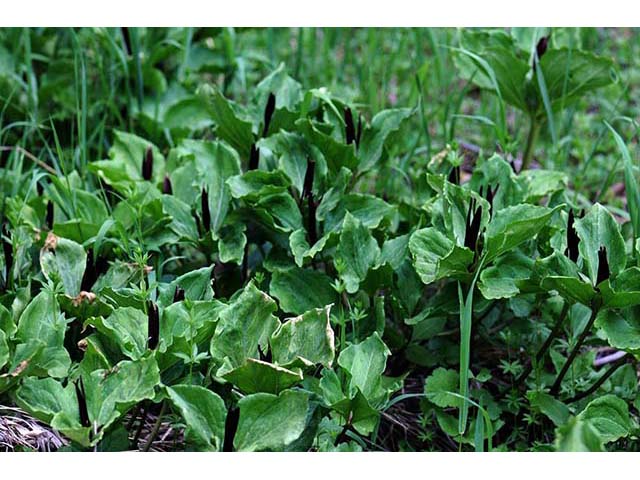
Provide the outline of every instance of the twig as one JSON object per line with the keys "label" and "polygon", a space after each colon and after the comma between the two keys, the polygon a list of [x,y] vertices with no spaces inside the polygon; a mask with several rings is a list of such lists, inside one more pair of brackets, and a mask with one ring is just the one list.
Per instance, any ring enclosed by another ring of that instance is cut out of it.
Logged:
{"label": "twig", "polygon": [[31,160],[38,165],[53,175],[57,175],[56,170],[51,167],[31,153],[22,147],[20,146],[0,146],[0,151],[10,151],[14,150],[23,154],[27,158]]}
{"label": "twig", "polygon": [[157,435],[160,428],[162,422],[162,418],[166,409],[166,401],[162,401],[161,409],[158,415],[152,431],[144,448],[143,449],[144,452],[148,452],[150,450],[151,446]]}

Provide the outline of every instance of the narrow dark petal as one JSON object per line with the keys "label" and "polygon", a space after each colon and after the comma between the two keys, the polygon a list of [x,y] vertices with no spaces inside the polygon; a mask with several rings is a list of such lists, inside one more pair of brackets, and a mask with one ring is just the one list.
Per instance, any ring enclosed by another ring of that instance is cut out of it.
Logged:
{"label": "narrow dark petal", "polygon": [[489,185],[487,191],[486,199],[492,209],[493,209],[493,202],[496,194],[499,188],[499,184],[494,188],[496,189],[492,189]]}
{"label": "narrow dark petal", "polygon": [[209,206],[208,195],[207,190],[203,187],[202,191],[201,200],[202,221],[202,225],[205,232],[209,231],[211,227],[211,216]]}
{"label": "narrow dark petal", "polygon": [[475,207],[475,199],[471,198],[468,209],[465,224],[465,246],[473,250],[472,246],[475,247],[475,242],[472,238],[472,233],[471,218],[472,212]]}
{"label": "narrow dark petal", "polygon": [[598,252],[598,265],[596,285],[597,285],[606,280],[610,277],[610,272],[609,267],[606,250],[607,247],[601,246]]}
{"label": "narrow dark petal", "polygon": [[185,291],[180,286],[176,286],[174,293],[173,302],[174,303],[176,303],[185,300]]}
{"label": "narrow dark petal", "polygon": [[166,174],[164,178],[163,185],[163,193],[168,195],[172,195],[173,191],[172,190],[172,184],[170,178],[168,174]]}
{"label": "narrow dark petal", "polygon": [[578,248],[580,240],[578,236],[574,226],[574,221],[575,219],[572,208],[569,211],[567,229],[567,249],[566,254],[568,258],[574,262],[576,262],[578,258],[579,252]]}
{"label": "narrow dark petal", "polygon": [[448,181],[451,183],[459,185],[460,179],[460,166],[454,166],[451,170],[448,176]]}
{"label": "narrow dark petal", "polygon": [[345,107],[344,112],[345,128],[345,132],[346,144],[351,144],[355,142],[356,136],[354,123],[352,113],[350,108]]}
{"label": "narrow dark petal", "polygon": [[268,133],[269,128],[272,117],[275,110],[276,98],[274,94],[270,92],[265,109],[264,116],[264,125],[262,135],[262,137],[266,137]]}
{"label": "narrow dark petal", "polygon": [[272,362],[272,355],[271,351],[267,346],[267,351],[268,352],[264,353],[260,345],[258,345],[259,360],[270,363]]}
{"label": "narrow dark petal", "polygon": [[509,163],[514,173],[517,174],[517,168],[515,163],[514,160],[510,160],[510,162]]}
{"label": "narrow dark petal", "polygon": [[159,340],[159,331],[160,329],[158,308],[156,304],[151,301],[148,306],[148,348],[152,350],[158,347]]}
{"label": "narrow dark petal", "polygon": [[362,117],[359,113],[358,118],[358,122],[356,138],[356,147],[359,147],[360,143],[361,136],[362,132]]}
{"label": "narrow dark petal", "polygon": [[[473,220],[470,227],[470,237],[469,248],[473,251],[477,250],[476,249],[479,237],[480,229],[482,214],[482,207],[480,204],[474,213]],[[466,237],[465,240],[466,243]]]}
{"label": "narrow dark petal", "polygon": [[86,400],[86,396],[82,378],[81,376],[78,381],[74,382],[76,396],[78,402],[80,422],[82,426],[86,428],[91,426],[88,411]]}
{"label": "narrow dark petal", "polygon": [[198,233],[201,237],[203,233],[202,230],[202,224],[199,216],[197,212],[193,211],[192,210],[192,215],[195,221],[197,228]]}
{"label": "narrow dark petal", "polygon": [[54,219],[54,206],[53,202],[49,201],[47,203],[46,209],[46,213],[45,224],[48,229],[51,230],[53,229]]}
{"label": "narrow dark petal", "polygon": [[236,406],[229,409],[226,417],[225,426],[225,433],[223,445],[223,452],[233,452],[233,446],[234,438],[238,428],[240,410]]}
{"label": "narrow dark petal", "polygon": [[249,166],[248,170],[254,170],[258,169],[259,165],[259,149],[257,149],[255,143],[251,145],[250,151]]}
{"label": "narrow dark petal", "polygon": [[151,147],[148,147],[146,150],[142,165],[142,175],[143,179],[147,181],[151,180],[152,176],[153,168],[153,151]]}
{"label": "narrow dark petal", "polygon": [[87,250],[86,264],[85,262],[85,269],[81,283],[81,291],[89,292],[91,288],[97,279],[97,271],[96,266],[94,260],[94,253],[92,247]]}
{"label": "narrow dark petal", "polygon": [[302,197],[304,198],[312,194],[312,189],[314,180],[315,168],[315,161],[311,160],[312,159],[307,159],[307,167],[304,180],[303,186]]}
{"label": "narrow dark petal", "polygon": [[36,187],[38,196],[42,196],[43,192],[43,187],[40,182],[37,182]]}
{"label": "narrow dark petal", "polygon": [[542,58],[542,57],[545,53],[547,50],[550,36],[545,36],[540,39],[537,44],[536,49],[538,59]]}

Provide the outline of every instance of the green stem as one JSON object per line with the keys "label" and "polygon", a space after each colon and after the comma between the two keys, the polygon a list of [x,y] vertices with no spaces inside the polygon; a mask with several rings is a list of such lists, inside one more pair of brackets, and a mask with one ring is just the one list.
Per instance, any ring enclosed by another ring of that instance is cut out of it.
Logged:
{"label": "green stem", "polygon": [[567,400],[566,403],[572,403],[585,398],[596,391],[608,378],[612,376],[615,371],[622,366],[627,363],[630,355],[626,354],[613,363],[609,368],[590,388],[583,392],[577,394],[573,397]]}
{"label": "green stem", "polygon": [[576,357],[582,345],[589,334],[598,314],[598,308],[593,307],[591,317],[581,334],[577,342],[566,361],[562,369],[558,375],[550,391],[551,395],[555,396],[559,393],[562,381]]}
{"label": "green stem", "polygon": [[533,157],[534,150],[534,146],[540,131],[541,124],[536,120],[535,115],[530,116],[530,127],[527,139],[525,150],[523,156],[521,171],[529,168],[531,161]]}
{"label": "green stem", "polygon": [[[535,356],[535,363],[537,364],[541,361],[553,342],[553,341],[559,334],[561,330],[568,313],[570,305],[569,302],[565,302],[562,310],[551,332],[544,343]],[[533,369],[534,362],[531,362],[517,379],[515,383],[516,387],[523,383]]]}

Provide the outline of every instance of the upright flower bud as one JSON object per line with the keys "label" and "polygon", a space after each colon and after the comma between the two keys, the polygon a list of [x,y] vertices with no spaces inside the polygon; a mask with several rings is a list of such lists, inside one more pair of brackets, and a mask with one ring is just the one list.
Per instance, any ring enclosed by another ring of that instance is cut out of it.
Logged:
{"label": "upright flower bud", "polygon": [[349,107],[345,107],[344,112],[345,130],[345,134],[346,144],[353,144],[356,138],[356,133],[352,113],[351,109]]}
{"label": "upright flower bud", "polygon": [[11,240],[11,235],[7,228],[6,224],[3,224],[2,229],[2,238],[1,240],[4,257],[5,264],[6,282],[9,283],[10,281],[10,277],[13,264],[13,248]]}
{"label": "upright flower bud", "polygon": [[159,319],[159,314],[157,305],[153,302],[149,302],[148,307],[148,347],[151,351],[157,348],[159,341],[160,326]]}
{"label": "upright flower bud", "polygon": [[48,229],[51,230],[53,229],[54,221],[54,204],[50,200],[47,202],[46,209],[46,213],[45,224]]}
{"label": "upright flower bud", "polygon": [[275,111],[276,102],[276,98],[274,94],[270,92],[267,102],[264,113],[264,124],[263,128],[262,137],[266,137],[267,136],[270,124],[273,114]]}
{"label": "upright flower bud", "polygon": [[259,148],[258,150],[256,146],[254,142],[251,146],[250,151],[249,166],[248,170],[254,170],[258,169],[259,165]]}
{"label": "upright flower bud", "polygon": [[79,412],[80,423],[83,427],[87,428],[91,426],[86,400],[86,396],[83,381],[81,376],[76,382],[74,382],[76,397],[77,397]]}
{"label": "upright flower bud", "polygon": [[208,193],[205,187],[202,187],[201,202],[202,224],[203,230],[205,233],[209,231],[211,227],[211,217],[208,198]]}
{"label": "upright flower bud", "polygon": [[608,262],[607,255],[606,247],[601,246],[598,251],[598,266],[596,284],[597,285],[606,280],[610,277],[610,271]]}
{"label": "upright flower bud", "polygon": [[152,147],[147,147],[143,160],[142,167],[142,175],[143,179],[147,181],[151,180],[152,176],[153,168],[153,152]]}
{"label": "upright flower bud", "polygon": [[170,178],[168,174],[166,174],[164,178],[163,185],[163,193],[168,195],[172,195],[172,184]]}
{"label": "upright flower bud", "polygon": [[567,244],[567,248],[565,254],[569,259],[575,263],[577,261],[579,254],[579,250],[578,248],[580,240],[575,229],[574,223],[575,219],[572,208],[570,209],[568,214],[567,231],[566,238]]}
{"label": "upright flower bud", "polygon": [[180,286],[176,286],[174,293],[173,302],[174,303],[176,303],[184,300],[185,298],[185,291]]}

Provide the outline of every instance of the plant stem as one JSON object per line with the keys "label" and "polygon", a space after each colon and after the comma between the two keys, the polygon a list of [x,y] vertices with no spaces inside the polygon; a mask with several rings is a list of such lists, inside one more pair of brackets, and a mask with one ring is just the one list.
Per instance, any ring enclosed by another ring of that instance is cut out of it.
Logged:
{"label": "plant stem", "polygon": [[166,409],[166,401],[163,401],[161,407],[160,411],[157,418],[152,431],[146,444],[143,450],[145,452],[149,451],[153,442],[157,436],[158,432],[160,428],[163,416]]}
{"label": "plant stem", "polygon": [[592,314],[587,324],[579,337],[577,342],[566,361],[562,369],[558,375],[550,391],[551,395],[555,396],[559,393],[562,381],[576,357],[582,345],[586,339],[594,323],[598,313],[599,308],[592,307]]}
{"label": "plant stem", "polygon": [[540,129],[540,123],[536,120],[535,115],[530,115],[530,126],[525,149],[523,156],[522,165],[520,171],[524,171],[524,170],[529,168],[531,161],[533,157],[534,149],[534,145],[537,139]]}
{"label": "plant stem", "polygon": [[627,363],[630,355],[626,354],[611,364],[611,365],[607,371],[588,389],[586,391],[578,393],[573,397],[567,400],[566,403],[570,403],[575,402],[584,398],[595,392],[607,379],[613,375],[618,368]]}
{"label": "plant stem", "polygon": [[[546,340],[537,353],[535,357],[535,363],[537,364],[541,361],[551,345],[553,341],[559,334],[561,330],[568,313],[570,305],[567,301],[565,303],[562,310],[552,330]],[[515,386],[519,386],[526,379],[533,369],[534,362],[531,362],[525,369],[520,376],[516,379]]]}

